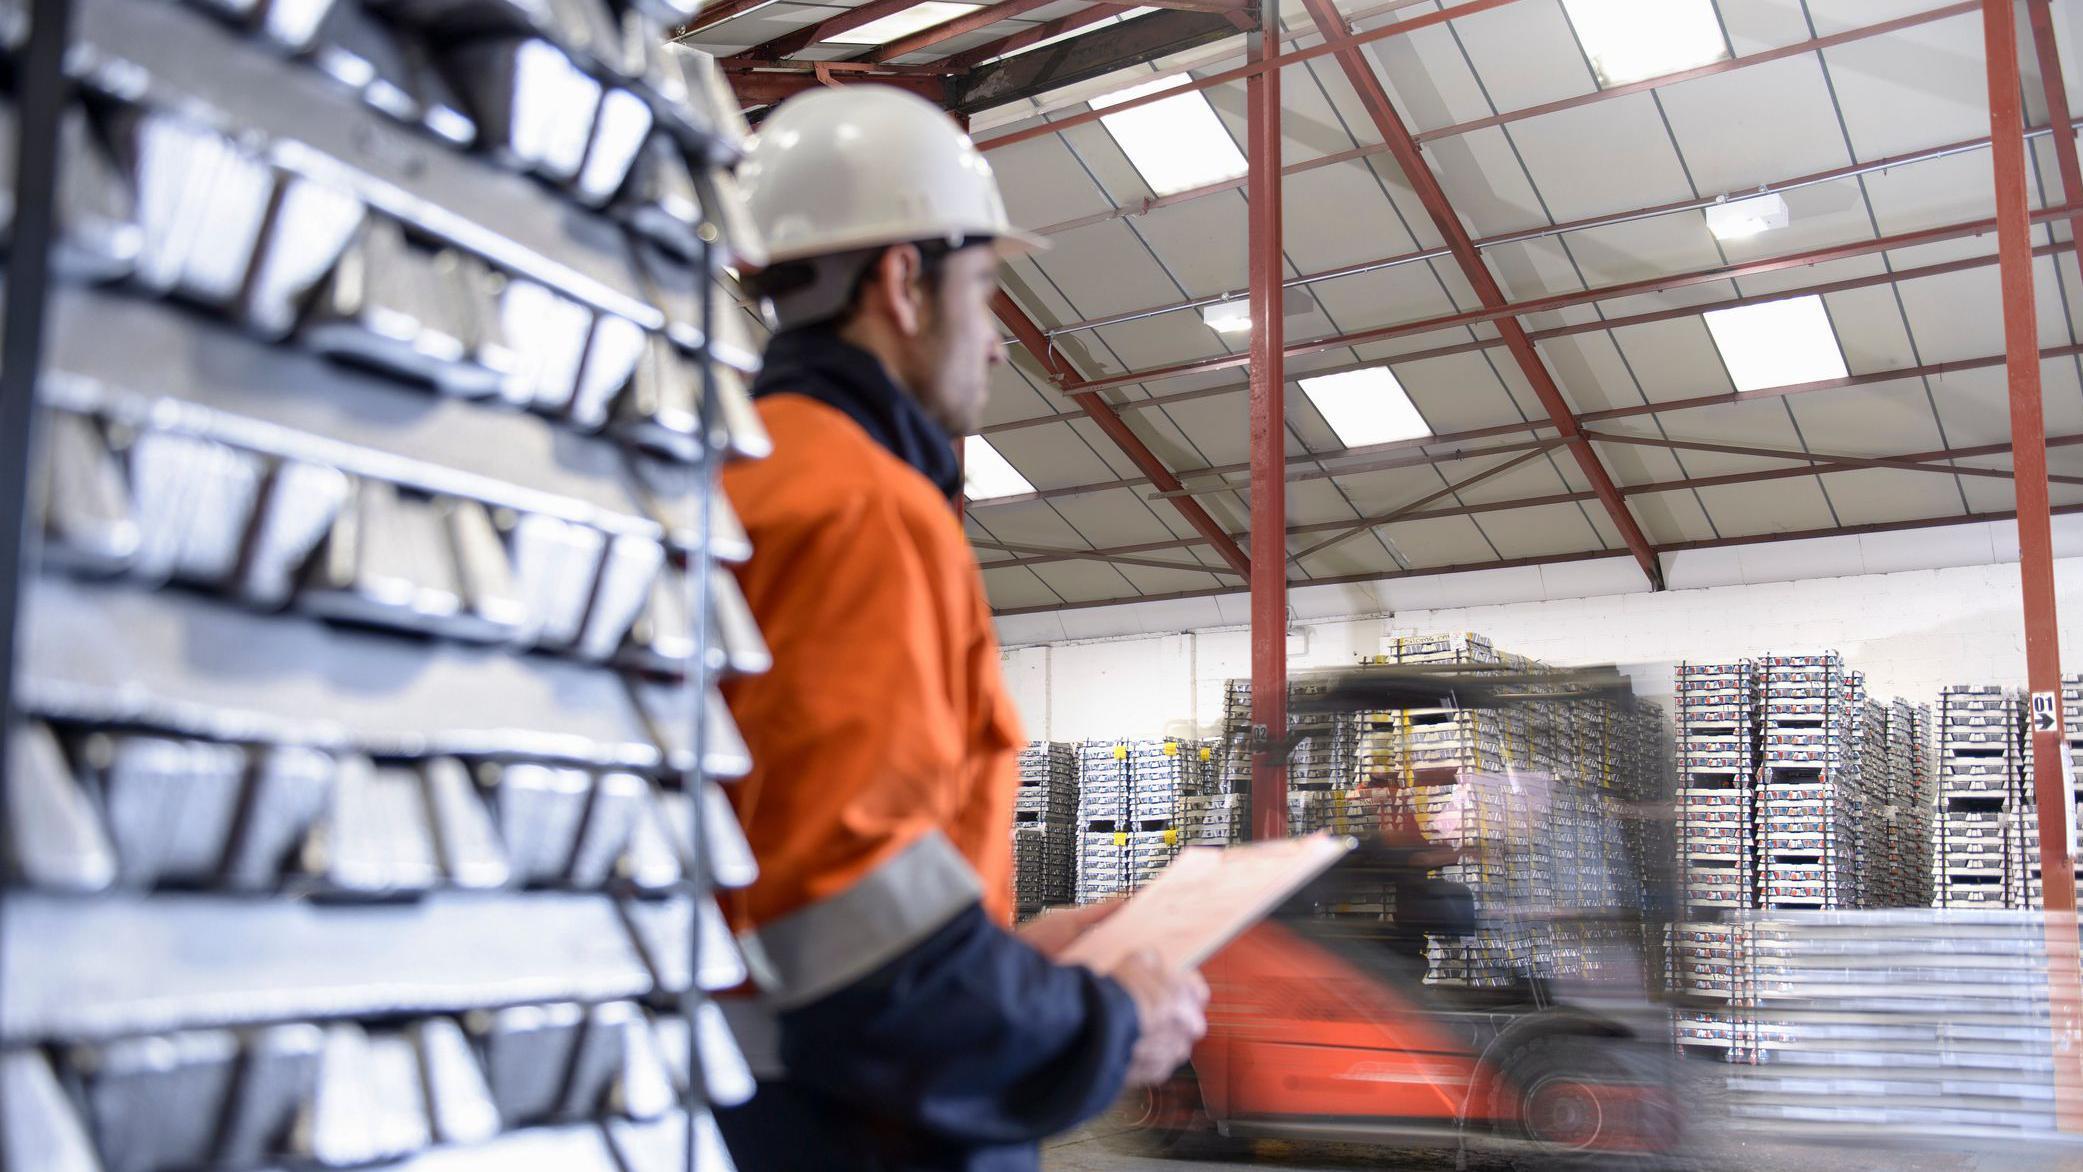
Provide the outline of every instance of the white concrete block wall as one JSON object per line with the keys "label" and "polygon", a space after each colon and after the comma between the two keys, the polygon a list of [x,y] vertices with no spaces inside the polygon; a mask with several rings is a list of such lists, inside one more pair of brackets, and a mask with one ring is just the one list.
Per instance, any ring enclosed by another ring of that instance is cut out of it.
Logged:
{"label": "white concrete block wall", "polygon": [[[1613,581],[1585,569],[1608,563],[1578,563],[1572,575],[1557,575],[1554,597],[1501,602],[1495,578],[1464,583],[1484,605],[1400,607],[1393,614],[1298,618],[1308,648],[1290,659],[1296,668],[1343,665],[1379,649],[1383,636],[1399,631],[1475,631],[1506,649],[1562,665],[1616,663],[1632,674],[1640,695],[1666,700],[1671,692],[1671,665],[1680,660],[1715,661],[1776,652],[1841,651],[1850,666],[1867,671],[1870,694],[1935,704],[1940,686],[1951,682],[2025,683],[2017,565],[1976,564],[1792,581],[1741,581],[1654,593],[1576,595],[1574,589]],[[1227,622],[1191,630],[1090,640],[1028,641],[1005,649],[1007,670],[1031,737],[1066,740],[1111,736],[1218,735],[1225,680],[1249,675],[1249,630]],[[2083,671],[2083,557],[2056,562],[2065,665]],[[1377,591],[1442,600],[1453,597],[1456,583],[1435,577],[1379,583]],[[1001,624],[1001,637],[1011,643],[1035,625]]]}

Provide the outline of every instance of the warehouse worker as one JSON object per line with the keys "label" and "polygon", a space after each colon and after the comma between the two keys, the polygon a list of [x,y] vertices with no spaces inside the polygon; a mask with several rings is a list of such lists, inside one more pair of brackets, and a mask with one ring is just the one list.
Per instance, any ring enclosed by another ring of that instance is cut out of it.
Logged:
{"label": "warehouse worker", "polygon": [[1101,1112],[1124,1086],[1168,1078],[1202,1032],[1206,987],[1197,974],[1168,972],[1146,955],[1106,976],[1048,959],[1103,913],[1082,908],[1010,932],[1010,822],[1022,732],[1004,685],[980,574],[952,505],[963,482],[952,439],[980,425],[990,368],[1004,358],[989,306],[1001,258],[1034,246],[1010,228],[988,163],[942,111],[898,89],[860,86],[813,91],[784,103],[764,122],[739,175],[771,259],[751,284],[772,302],[777,326],[753,392],[775,454],[730,468],[723,480],[755,549],[739,578],[775,661],[767,675],[734,682],[728,697],[756,766],[731,794],[761,870],[731,909],[764,990],[729,1006],[761,1081],[753,1100],[718,1117],[743,1168],[1036,1168],[1038,1140]]}

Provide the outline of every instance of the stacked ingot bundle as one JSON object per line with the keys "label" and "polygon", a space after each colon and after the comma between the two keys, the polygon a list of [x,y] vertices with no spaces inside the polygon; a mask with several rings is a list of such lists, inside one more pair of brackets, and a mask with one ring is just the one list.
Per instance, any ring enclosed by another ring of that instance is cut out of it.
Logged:
{"label": "stacked ingot bundle", "polygon": [[1130,742],[1124,740],[1098,741],[1081,742],[1077,749],[1079,765],[1073,897],[1078,904],[1093,903],[1126,890],[1124,850],[1132,820],[1131,806],[1133,791],[1129,759]]}
{"label": "stacked ingot bundle", "polygon": [[1048,907],[1072,902],[1073,841],[1078,813],[1078,748],[1070,743],[1035,741],[1024,747],[1019,760],[1019,789],[1016,796],[1013,831],[1015,913],[1026,916]]}
{"label": "stacked ingot bundle", "polygon": [[1835,651],[1805,655],[1770,656],[1762,661],[1764,690],[1760,840],[1763,907],[1789,908],[1854,906],[1857,897],[1853,879],[1858,828],[1855,806],[1856,761],[1864,714],[1863,676],[1848,672]]}
{"label": "stacked ingot bundle", "polygon": [[1884,884],[1875,901],[1876,906],[1901,907],[1929,906],[1932,900],[1932,848],[1936,790],[1928,741],[1930,709],[1897,699],[1888,706],[1885,716],[1887,811],[1884,835]]}
{"label": "stacked ingot bundle", "polygon": [[1248,820],[1248,769],[1240,787],[1235,783],[1222,755],[1226,744],[1220,737],[1188,742],[1192,754],[1188,762],[1188,781],[1179,803],[1177,819],[1178,834],[1181,844],[1226,845],[1244,841]]}
{"label": "stacked ingot bundle", "polygon": [[1679,906],[1671,936],[1672,985],[1683,1001],[1677,1024],[1681,1042],[1724,1049],[1733,1057],[1747,1056],[1752,1044],[1738,1010],[1748,1005],[1754,967],[1735,913],[1755,906],[1759,894],[1756,789],[1761,747],[1760,670],[1753,660],[1724,664],[1678,664],[1675,673],[1679,804],[1676,833]]}
{"label": "stacked ingot bundle", "polygon": [[[720,783],[751,768],[715,680],[765,669],[769,657],[727,567],[751,551],[714,479],[724,461],[768,450],[742,386],[759,359],[724,271],[764,260],[727,171],[748,130],[714,61],[668,42],[692,3],[320,1],[269,4],[78,0],[46,49],[69,68],[62,102],[0,100],[9,143],[56,142],[63,186],[23,197],[57,213],[56,240],[17,220],[9,241],[8,308],[41,302],[44,337],[7,361],[39,364],[30,492],[8,494],[42,551],[21,573],[23,621],[3,763],[9,800],[0,947],[12,961],[0,1000],[0,1159],[17,1169],[391,1168],[403,1170],[613,1172],[730,1168],[708,1106],[742,1101],[754,1084],[709,993],[747,978],[711,889],[751,882],[752,861]],[[49,245],[50,281],[21,259]]]}
{"label": "stacked ingot bundle", "polygon": [[2022,776],[2021,707],[2017,695],[1998,685],[1954,684],[1942,688],[1938,718],[1940,789],[1934,863],[1937,906],[1951,908],[2001,908],[2016,905],[2022,891],[2023,860],[2015,854],[2019,830],[2019,780]]}
{"label": "stacked ingot bundle", "polygon": [[1074,899],[1087,904],[1120,893],[1137,890],[1175,858],[1183,835],[1178,821],[1183,802],[1201,786],[1213,762],[1202,762],[1199,742],[1175,738],[1087,742],[1080,746],[1080,784],[1077,821]]}

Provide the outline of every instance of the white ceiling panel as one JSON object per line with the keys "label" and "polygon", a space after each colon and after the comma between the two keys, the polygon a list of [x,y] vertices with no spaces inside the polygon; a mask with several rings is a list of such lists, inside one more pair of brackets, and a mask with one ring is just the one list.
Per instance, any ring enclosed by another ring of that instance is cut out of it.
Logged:
{"label": "white ceiling panel", "polygon": [[1502,110],[1516,110],[1593,92],[1598,87],[1560,4],[1551,0],[1511,5],[1457,20],[1452,24],[1491,101]]}
{"label": "white ceiling panel", "polygon": [[1681,160],[1672,146],[1653,97],[1645,92],[1531,118],[1513,125],[1509,132],[1550,213],[1559,222],[1693,197]]}
{"label": "white ceiling panel", "polygon": [[1040,579],[1026,568],[996,570],[986,569],[983,574],[988,603],[995,610],[1055,605],[1059,600],[1057,595]]}
{"label": "white ceiling panel", "polygon": [[1174,571],[1134,565],[1119,565],[1117,570],[1142,593],[1156,595],[1208,590],[1238,584],[1240,580],[1234,576],[1224,576],[1205,573]]}
{"label": "white ceiling panel", "polygon": [[1642,392],[1650,402],[1732,392],[1733,386],[1702,318],[1693,316],[1618,328],[1610,332]]}
{"label": "white ceiling panel", "polygon": [[1111,209],[1114,202],[1079,169],[1079,161],[1061,135],[1045,135],[991,151],[989,157],[1012,222],[1019,227],[1036,228]]}
{"label": "white ceiling panel", "polygon": [[1331,480],[1317,479],[1290,482],[1286,487],[1287,524],[1294,525],[1343,520],[1361,515]]}
{"label": "white ceiling panel", "polygon": [[1033,566],[1031,571],[1068,602],[1088,602],[1126,596],[1133,597],[1136,592],[1120,570],[1104,563],[1087,561],[1066,561]]}
{"label": "white ceiling panel", "polygon": [[1636,494],[1627,498],[1628,507],[1652,544],[1658,545],[1713,539],[1716,535],[1697,499],[1690,491]]}
{"label": "white ceiling panel", "polygon": [[1891,286],[1873,286],[1824,295],[1824,300],[1849,372],[1856,374],[1916,366],[1918,362]]}
{"label": "white ceiling panel", "polygon": [[[1596,303],[1608,318],[1620,318],[1692,307],[1707,307],[1736,296],[1732,283],[1724,280],[1707,280],[1678,286],[1667,290],[1632,294],[1604,299]],[[1541,314],[1530,320],[1548,321],[1548,315]]]}
{"label": "white ceiling panel", "polygon": [[[1837,46],[1824,51],[1851,139],[1861,159],[1889,155],[1988,134],[1987,77],[1983,63],[1981,27],[1976,13],[1967,14]],[[1860,23],[1879,22],[1885,3],[1853,3],[1866,14]]]}
{"label": "white ceiling panel", "polygon": [[[1813,19],[1816,35],[1826,36],[1922,12],[1934,6],[1921,0],[1806,0],[1803,6]],[[1979,36],[1979,29],[1970,29],[1975,35]],[[1754,0],[1744,6],[1755,6]]]}
{"label": "white ceiling panel", "polygon": [[[1481,237],[1546,227],[1551,221],[1503,128],[1493,127],[1427,143],[1423,152],[1450,203],[1472,236]],[[1397,200],[1427,248],[1441,242],[1418,201],[1405,187],[1394,188]],[[1638,203],[1619,205],[1633,208]]]}
{"label": "white ceiling panel", "polygon": [[1382,527],[1385,536],[1414,568],[1469,565],[1496,560],[1497,556],[1472,519],[1466,515],[1401,521]]}
{"label": "white ceiling panel", "polygon": [[[1093,547],[1109,547],[1167,540],[1174,536],[1160,517],[1161,512],[1177,513],[1169,502],[1146,500],[1147,489],[1115,489],[1107,492],[1064,498],[1052,502],[1057,511],[1085,538],[1085,543]],[[1163,560],[1182,561],[1186,559],[1168,553],[1159,555]]]}
{"label": "white ceiling panel", "polygon": [[1132,226],[1191,297],[1210,296],[1247,287],[1247,205],[1240,195],[1225,194],[1158,209],[1131,221]]}
{"label": "white ceiling panel", "polygon": [[1067,422],[997,433],[987,437],[995,448],[1038,489],[1060,488],[1113,479],[1111,471],[1077,436]]}
{"label": "white ceiling panel", "polygon": [[[1801,452],[1800,438],[1786,414],[1784,402],[1774,397],[1690,410],[1665,422],[1664,429],[1671,439],[1764,448]],[[1710,475],[1784,465],[1785,461],[1775,458],[1762,465],[1751,457],[1695,450],[1683,451],[1685,465],[1693,475]],[[1601,431],[1654,436],[1652,428],[1639,419],[1620,420],[1600,426]]]}
{"label": "white ceiling panel", "polygon": [[1008,350],[1009,361],[992,368],[990,376],[990,393],[986,403],[985,423],[989,425],[1054,414],[1069,407],[1069,403],[1058,396],[1042,392],[1020,371],[1026,360],[1023,352],[1014,347]]}
{"label": "white ceiling panel", "polygon": [[[1099,427],[1097,423],[1088,418],[1076,420],[1070,424],[1081,438],[1109,467],[1113,474],[1111,478],[1136,478],[1142,475],[1114,442]],[[1142,412],[1122,412],[1123,417],[1134,426]]]}
{"label": "white ceiling panel", "polygon": [[[1487,247],[1481,252],[1508,299],[1518,301],[1579,291],[1586,286],[1568,255],[1563,239],[1551,237]],[[1545,319],[1556,315],[1539,315]]]}
{"label": "white ceiling panel", "polygon": [[[1313,283],[1309,288],[1313,296],[1346,332],[1434,317],[1455,312],[1433,271],[1427,265],[1411,264]],[[1291,334],[1290,341],[1300,340]]]}
{"label": "white ceiling panel", "polygon": [[708,30],[696,38],[695,44],[702,49],[723,55],[771,40],[839,15],[847,10],[847,5],[815,5],[784,2],[772,4]]}
{"label": "white ceiling panel", "polygon": [[1802,477],[1703,488],[1697,491],[1716,527],[1723,537],[1733,537],[1809,530],[1829,527],[1833,524],[1826,500],[1816,478]]}
{"label": "white ceiling panel", "polygon": [[1743,56],[1809,39],[1810,32],[1800,7],[1773,3],[1731,2],[1718,5],[1722,21],[1735,54]]}
{"label": "white ceiling panel", "polygon": [[[1287,178],[1283,198],[1283,246],[1291,263],[1301,272],[1319,272],[1346,265],[1404,255],[1416,251],[1416,245],[1370,168],[1357,161],[1313,169]],[[1240,253],[1231,288],[1242,288],[1244,270]],[[1243,201],[1238,199],[1239,225],[1237,232],[1241,249]],[[1330,208],[1338,209],[1335,215],[1324,214]]]}
{"label": "white ceiling panel", "polygon": [[[1771,182],[1841,166],[1848,161],[1842,132],[1831,108],[1829,93],[1820,63],[1812,53],[1682,83],[1656,91],[1696,185],[1704,195],[1734,192]],[[1756,5],[1727,5],[1725,9],[1761,7]]]}
{"label": "white ceiling panel", "polygon": [[[1081,367],[1086,370],[1144,370],[1243,351],[1245,343],[1242,335],[1229,340],[1208,327],[1196,311],[1180,311],[1061,337],[1059,344],[1066,338],[1080,337],[1097,365]],[[1167,295],[1167,302],[1179,299],[1175,287]]]}
{"label": "white ceiling panel", "polygon": [[[1366,47],[1366,52],[1408,126],[1414,131],[1430,130],[1449,124],[1489,116],[1493,111],[1448,28],[1438,25],[1375,42]],[[1354,127],[1370,125],[1363,112],[1357,120],[1348,119]],[[1343,83],[1342,74],[1336,83],[1325,81],[1335,96]]]}
{"label": "white ceiling panel", "polygon": [[1830,499],[1840,521],[1847,526],[1890,522],[1920,518],[1957,516],[1964,511],[1955,477],[1907,470],[1865,469],[1832,474],[1828,479]]}
{"label": "white ceiling panel", "polygon": [[1710,268],[1725,263],[1701,217],[1672,215],[1570,233],[1565,239],[1589,286],[1597,287]]}
{"label": "white ceiling panel", "polygon": [[1608,332],[1564,336],[1539,343],[1538,348],[1572,409],[1580,413],[1637,405],[1644,400]]}
{"label": "white ceiling panel", "polygon": [[1585,513],[1574,504],[1559,504],[1482,515],[1481,525],[1502,558],[1507,560],[1550,556],[1601,548],[1603,543],[1597,531],[1588,520]]}
{"label": "white ceiling panel", "polygon": [[[1375,142],[1371,126],[1366,120],[1348,125],[1340,121],[1341,111],[1316,79],[1338,72],[1334,63],[1318,61],[1301,68],[1284,72],[1281,98],[1283,110],[1283,163],[1288,165],[1348,150],[1356,145],[1354,132],[1365,128],[1364,142]],[[1230,89],[1239,104],[1236,109],[1241,117],[1244,89],[1240,86]],[[1217,105],[1219,109],[1228,104],[1227,100]]]}
{"label": "white ceiling panel", "polygon": [[988,504],[975,512],[975,523],[986,530],[992,539],[1008,543],[1063,548],[1077,548],[1088,544],[1077,531],[1055,511],[1049,501],[1023,501],[1000,504]]}
{"label": "white ceiling panel", "polygon": [[[1312,578],[1346,577],[1361,574],[1385,574],[1398,572],[1403,567],[1394,560],[1387,546],[1371,532],[1362,532],[1353,535],[1322,551],[1300,559],[1296,563]],[[1332,534],[1298,543],[1297,552]]]}
{"label": "white ceiling panel", "polygon": [[[1459,490],[1456,495],[1465,503],[1485,503],[1558,494],[1571,490],[1553,465],[1544,457],[1537,457]],[[1448,480],[1457,482],[1480,473],[1487,468],[1499,465],[1519,454],[1475,458],[1442,465],[1440,471]],[[1567,463],[1570,459],[1565,453],[1559,462]]]}
{"label": "white ceiling panel", "polygon": [[1162,419],[1181,432],[1200,454],[1200,458],[1181,462],[1185,466],[1199,465],[1203,458],[1209,464],[1218,465],[1248,460],[1250,455],[1248,416],[1238,411],[1233,398],[1208,398],[1168,404],[1162,407],[1138,412],[1145,422],[1153,424]]}
{"label": "white ceiling panel", "polygon": [[1521,417],[1516,405],[1482,355],[1470,353],[1396,364],[1392,371],[1435,432],[1449,432],[1520,421]]}
{"label": "white ceiling panel", "polygon": [[1178,289],[1123,222],[1113,221],[1063,232],[1052,238],[1053,249],[1033,259],[1033,263],[1049,276],[1080,315],[1092,318],[1131,311],[1178,300]]}
{"label": "white ceiling panel", "polygon": [[2000,272],[1994,265],[1904,283],[1898,286],[1918,350],[1928,364],[2002,353],[2003,347]]}
{"label": "white ceiling panel", "polygon": [[[1949,443],[1956,448],[2009,442],[2007,382],[2003,368],[1999,366],[1946,373],[1930,378],[1932,394]],[[2043,364],[2043,382],[2047,367]]]}
{"label": "white ceiling panel", "polygon": [[1851,387],[1786,398],[1811,449],[1863,455],[1884,455],[1941,449],[1945,446],[1922,379],[1906,379],[1888,383]]}
{"label": "white ceiling panel", "polygon": [[[1417,466],[1379,470],[1336,477],[1336,484],[1359,512],[1369,516],[1380,516],[1411,505],[1416,501],[1437,491],[1445,485],[1439,474],[1432,467]],[[1426,507],[1431,508],[1452,506],[1453,500],[1445,499]]]}
{"label": "white ceiling panel", "polygon": [[[1978,151],[1917,163],[1864,177],[1865,187],[1882,234],[1890,235],[1974,221],[1994,214],[1989,152]],[[1948,140],[1935,138],[1930,145]],[[1987,134],[1986,120],[1981,133]]]}

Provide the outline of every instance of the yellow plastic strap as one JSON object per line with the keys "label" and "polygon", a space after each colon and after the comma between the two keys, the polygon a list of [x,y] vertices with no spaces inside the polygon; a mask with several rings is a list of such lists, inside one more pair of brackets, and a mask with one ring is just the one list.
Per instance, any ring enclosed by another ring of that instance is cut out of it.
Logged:
{"label": "yellow plastic strap", "polygon": [[1114,846],[1127,846],[1129,836],[1127,832],[1119,832],[1117,831],[1114,836]]}
{"label": "yellow plastic strap", "polygon": [[1169,846],[1176,846],[1178,842],[1178,831],[1175,828],[1164,830],[1164,842]]}
{"label": "yellow plastic strap", "polygon": [[1128,754],[1126,745],[1117,744],[1113,748],[1113,755],[1115,760],[1125,760]]}
{"label": "yellow plastic strap", "polygon": [[1163,751],[1166,756],[1177,756],[1179,747],[1176,742],[1166,741],[1163,746]]}
{"label": "yellow plastic strap", "polygon": [[1199,759],[1204,762],[1212,760],[1212,756],[1210,748],[1203,746],[1199,748]]}

